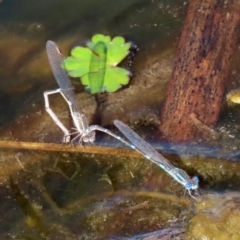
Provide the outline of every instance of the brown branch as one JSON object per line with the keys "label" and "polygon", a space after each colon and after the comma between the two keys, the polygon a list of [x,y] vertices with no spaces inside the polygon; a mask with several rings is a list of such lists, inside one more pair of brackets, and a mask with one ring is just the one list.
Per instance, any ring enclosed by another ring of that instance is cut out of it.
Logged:
{"label": "brown branch", "polygon": [[189,116],[189,123],[190,123],[201,132],[204,136],[209,137],[211,137],[213,139],[217,139],[221,136],[220,135],[218,132],[211,128],[206,125],[198,119],[195,113],[191,113]]}
{"label": "brown branch", "polygon": [[75,152],[97,154],[113,155],[118,156],[125,157],[123,156],[130,157],[142,157],[142,155],[135,151],[130,149],[116,148],[106,147],[93,145],[83,146],[79,145],[63,144],[45,143],[33,142],[11,141],[0,140],[0,149],[20,149],[37,150],[46,151],[67,152]]}
{"label": "brown branch", "polygon": [[200,122],[211,128],[214,127],[218,120],[225,87],[230,69],[231,60],[236,44],[237,34],[236,30],[239,24],[240,16],[239,0],[232,0],[228,1],[220,0],[191,0],[179,44],[172,78],[168,84],[167,95],[161,115],[161,121],[160,130],[167,139],[174,142],[185,141],[189,141],[199,134],[198,129],[194,127],[188,121],[191,113],[195,113]]}

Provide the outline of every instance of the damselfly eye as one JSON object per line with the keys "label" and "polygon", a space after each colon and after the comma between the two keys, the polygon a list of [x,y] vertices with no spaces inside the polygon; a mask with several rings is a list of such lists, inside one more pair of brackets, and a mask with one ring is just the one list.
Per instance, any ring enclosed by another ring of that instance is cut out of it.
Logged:
{"label": "damselfly eye", "polygon": [[93,143],[95,140],[95,131],[90,131],[92,132],[88,132],[83,138],[83,141],[86,142],[88,142]]}

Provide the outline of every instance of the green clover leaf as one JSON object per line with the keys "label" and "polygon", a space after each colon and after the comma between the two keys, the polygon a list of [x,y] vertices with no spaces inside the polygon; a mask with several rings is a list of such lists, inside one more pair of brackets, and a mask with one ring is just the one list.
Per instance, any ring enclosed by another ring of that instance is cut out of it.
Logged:
{"label": "green clover leaf", "polygon": [[107,61],[107,65],[114,66],[114,67],[118,65],[129,53],[129,50],[131,46],[131,43],[125,43],[125,42],[124,38],[120,37],[115,37],[108,45]]}
{"label": "green clover leaf", "polygon": [[130,77],[130,72],[122,68],[116,67],[129,53],[129,50],[131,46],[131,43],[125,43],[124,38],[119,36],[115,37],[111,40],[110,36],[106,36],[101,34],[95,34],[92,38],[87,44],[87,48],[81,47],[75,47],[71,52],[71,56],[66,58],[64,61],[63,66],[68,72],[70,76],[75,77],[80,77],[82,84],[86,86],[86,90],[90,91],[92,93],[96,93],[105,91],[112,92],[116,91],[123,85],[128,84]]}
{"label": "green clover leaf", "polygon": [[92,42],[88,42],[87,45],[89,48],[93,50],[96,43],[97,44],[98,42],[102,42],[106,44],[107,52],[107,65],[113,66],[114,67],[118,65],[129,53],[129,50],[131,46],[131,43],[125,43],[125,41],[123,37],[118,36],[114,38],[113,38],[112,42],[109,36],[105,36],[101,34],[97,34],[92,37]]}
{"label": "green clover leaf", "polygon": [[105,88],[107,92],[114,92],[116,91],[124,85],[128,84],[130,77],[131,73],[127,70],[122,68],[116,67],[114,68],[107,68],[105,72],[105,76],[104,87]]}
{"label": "green clover leaf", "polygon": [[90,49],[82,47],[76,47],[72,49],[71,53],[71,57],[69,57],[65,58],[63,62],[63,66],[68,72],[71,77],[81,77],[87,73],[89,72],[89,67],[90,67],[89,63],[91,59],[92,53],[92,52]]}
{"label": "green clover leaf", "polygon": [[83,76],[81,80],[82,80],[82,84],[86,86],[86,91],[87,91],[93,94],[95,93],[104,92],[105,90],[103,81],[104,81],[105,74],[105,70],[101,69],[99,71],[95,72],[91,72]]}
{"label": "green clover leaf", "polygon": [[[102,69],[98,70],[100,71],[89,73],[87,74],[82,77],[82,84],[86,86],[86,90],[92,93],[96,93],[105,91],[110,92],[114,92],[118,90],[122,85],[124,85],[128,84],[130,77],[128,77],[132,74],[127,70],[122,68],[117,67],[113,68],[109,67],[104,70]],[[100,83],[99,79],[104,79],[104,81]]]}
{"label": "green clover leaf", "polygon": [[96,44],[97,43],[99,42],[110,43],[111,39],[110,36],[105,36],[101,34],[95,34],[92,38],[92,43]]}

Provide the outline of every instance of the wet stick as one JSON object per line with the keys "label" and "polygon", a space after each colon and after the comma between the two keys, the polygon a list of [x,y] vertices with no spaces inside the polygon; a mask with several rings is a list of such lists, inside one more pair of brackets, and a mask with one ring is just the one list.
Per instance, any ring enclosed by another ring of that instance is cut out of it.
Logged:
{"label": "wet stick", "polygon": [[208,0],[192,0],[190,2],[178,48],[172,77],[168,84],[166,99],[161,114],[161,124],[159,128],[160,132],[169,140],[173,142],[188,141],[203,133],[199,129],[193,126],[189,121],[190,114],[194,113],[198,116],[198,120],[210,128],[214,127],[218,120],[224,92],[230,69],[231,60],[236,44],[237,33],[236,29],[240,21],[240,6],[237,0],[226,1]]}
{"label": "wet stick", "polygon": [[68,145],[52,143],[29,142],[18,141],[14,141],[0,140],[0,148],[3,149],[24,149],[31,150],[44,151],[65,152],[87,153],[96,154],[110,155],[124,157],[122,156],[131,157],[139,157],[144,158],[139,153],[131,149],[126,149],[110,147],[101,146],[93,145],[84,146],[84,147],[80,145],[73,146],[69,144]]}

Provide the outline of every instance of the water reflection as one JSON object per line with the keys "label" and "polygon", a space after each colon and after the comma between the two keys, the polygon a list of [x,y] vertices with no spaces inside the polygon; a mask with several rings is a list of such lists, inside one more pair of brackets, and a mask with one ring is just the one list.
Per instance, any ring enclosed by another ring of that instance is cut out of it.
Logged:
{"label": "water reflection", "polygon": [[[119,239],[144,239],[150,236],[157,236],[162,239],[167,236],[184,236],[188,235],[199,240],[204,236],[218,237],[230,232],[238,234],[237,228],[238,206],[240,197],[237,192],[213,193],[201,192],[201,197],[196,201],[189,197],[187,193],[183,191],[182,187],[161,170],[143,159],[134,159],[111,157],[97,155],[95,156],[79,154],[50,154],[26,151],[18,155],[18,162],[15,158],[15,171],[6,175],[1,181],[0,195],[1,200],[0,217],[1,221],[0,228],[2,237],[10,236],[19,239],[51,239],[51,237],[61,236],[65,239]],[[217,226],[227,226],[218,232],[211,230]],[[11,159],[11,153],[4,152],[9,155],[4,161]],[[12,167],[14,164],[14,158],[12,157]],[[58,164],[54,164],[57,160]]]}
{"label": "water reflection", "polygon": [[[114,158],[110,156],[67,154],[62,155],[57,153],[9,150],[0,152],[1,165],[0,172],[1,193],[0,222],[1,237],[20,239],[107,239],[115,237],[128,237],[148,232],[156,237],[152,231],[163,229],[159,236],[163,237],[186,233],[201,240],[204,236],[217,237],[224,236],[226,240],[230,230],[237,236],[238,209],[239,198],[238,193],[205,194],[202,203],[195,202],[187,197],[180,186],[161,170],[144,159]],[[53,88],[55,81],[51,74],[45,51],[45,42],[49,39],[57,41],[66,56],[72,45],[83,42],[97,32],[124,35],[133,40],[140,46],[140,52],[135,67],[134,78],[129,88],[108,97],[108,101],[102,114],[102,125],[111,125],[113,119],[121,119],[127,122],[139,122],[147,128],[139,128],[137,132],[150,137],[153,141],[157,120],[152,121],[158,114],[164,97],[166,84],[171,76],[175,47],[186,8],[184,1],[122,1],[117,4],[113,1],[54,1],[48,2],[38,1],[34,2],[9,0],[0,2],[0,52],[0,80],[0,109],[1,139],[55,143],[61,141],[62,134],[45,113],[42,94],[44,90]],[[205,138],[191,146],[161,144],[161,151],[176,155],[168,157],[177,165],[184,168],[191,175],[200,175],[201,188],[216,190],[239,190],[239,146],[239,126],[231,124],[239,119],[239,110],[235,108],[230,110],[224,109],[219,128],[220,139],[210,139],[210,147],[205,145]],[[83,112],[88,118],[90,122],[97,106],[94,97],[84,92],[82,87],[76,84],[78,98]],[[66,122],[71,127],[69,115],[60,96],[53,99],[53,104]],[[101,144],[117,146],[114,142],[98,134]],[[239,75],[233,73],[231,87],[238,82]],[[213,236],[214,228],[224,228],[223,232],[218,232]],[[132,239],[144,239],[147,235],[140,235]],[[201,208],[201,204],[209,207]],[[225,159],[237,161],[230,162]]]}
{"label": "water reflection", "polygon": [[[63,234],[71,239],[77,239],[74,237],[87,236],[91,238],[94,234],[96,239],[106,239],[112,236],[126,235],[133,235],[137,233],[158,229],[164,226],[184,220],[193,211],[191,199],[187,198],[182,198],[164,193],[149,191],[144,186],[148,185],[149,189],[156,189],[156,182],[149,182],[145,177],[146,172],[141,170],[144,163],[131,161],[126,164],[127,159],[97,157],[67,154],[60,156],[56,154],[21,154],[21,164],[18,171],[5,177],[6,181],[2,182],[1,195],[5,204],[1,205],[1,220],[8,218],[0,227],[3,236],[14,236],[19,239],[26,239],[35,236],[45,239],[53,234]],[[174,181],[169,187],[169,177],[163,175],[162,186],[166,187],[166,191],[175,185]],[[65,176],[71,176],[76,170],[76,161],[80,167],[72,179]],[[58,166],[53,165],[55,159],[60,161],[59,156],[62,159]],[[14,218],[15,224],[11,224]],[[179,186],[179,194],[181,191]]]}

